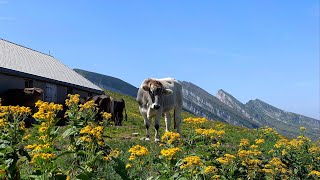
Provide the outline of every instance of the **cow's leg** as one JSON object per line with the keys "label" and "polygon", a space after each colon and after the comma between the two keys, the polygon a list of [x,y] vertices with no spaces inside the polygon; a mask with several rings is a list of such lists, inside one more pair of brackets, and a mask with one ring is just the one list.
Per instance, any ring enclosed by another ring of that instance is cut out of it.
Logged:
{"label": "cow's leg", "polygon": [[166,112],[168,113],[165,113],[165,118],[166,128],[166,132],[170,131],[171,117],[170,112]]}
{"label": "cow's leg", "polygon": [[142,114],[142,115],[144,119],[144,124],[146,128],[146,136],[145,140],[150,140],[150,121],[146,114]]}
{"label": "cow's leg", "polygon": [[175,115],[174,119],[175,117],[175,123],[174,121],[175,125],[176,129],[177,127],[177,131],[180,135],[181,133],[180,127],[181,125],[181,118],[182,120],[181,115],[182,109],[180,108],[175,108],[175,112],[174,117]]}
{"label": "cow's leg", "polygon": [[161,113],[158,112],[155,117],[155,140],[156,142],[160,141],[160,137],[159,132],[160,123]]}

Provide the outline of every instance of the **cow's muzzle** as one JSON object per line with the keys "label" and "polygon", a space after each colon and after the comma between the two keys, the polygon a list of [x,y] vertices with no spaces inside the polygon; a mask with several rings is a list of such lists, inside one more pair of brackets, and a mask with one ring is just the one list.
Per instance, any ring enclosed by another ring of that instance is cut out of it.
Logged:
{"label": "cow's muzzle", "polygon": [[153,109],[157,110],[160,109],[160,105],[153,105]]}

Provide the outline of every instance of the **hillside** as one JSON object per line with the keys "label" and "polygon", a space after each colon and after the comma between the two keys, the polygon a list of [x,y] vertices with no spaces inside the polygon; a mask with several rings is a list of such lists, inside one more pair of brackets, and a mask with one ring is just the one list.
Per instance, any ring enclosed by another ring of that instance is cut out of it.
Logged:
{"label": "hillside", "polygon": [[136,97],[138,89],[132,85],[120,79],[110,76],[100,74],[83,70],[79,69],[74,69],[74,71],[75,71],[81,75],[86,78],[93,83],[102,88],[108,90],[121,93],[127,95],[134,97]]}
{"label": "hillside", "polygon": [[[320,134],[319,121],[317,120],[293,113],[289,113],[258,100],[249,101],[248,103],[243,104],[230,94],[222,90],[219,90],[216,96],[212,95],[196,85],[190,82],[180,81],[183,88],[183,109],[186,111],[196,115],[210,119],[228,123],[234,125],[251,128],[256,128],[264,126],[268,126],[276,128],[280,133],[288,137],[294,137],[298,135],[300,126],[304,126],[307,128],[306,135],[315,140],[319,138]],[[93,82],[94,83],[102,88],[110,90],[135,97],[137,92],[137,88],[119,79],[91,72],[76,69],[76,71]]]}

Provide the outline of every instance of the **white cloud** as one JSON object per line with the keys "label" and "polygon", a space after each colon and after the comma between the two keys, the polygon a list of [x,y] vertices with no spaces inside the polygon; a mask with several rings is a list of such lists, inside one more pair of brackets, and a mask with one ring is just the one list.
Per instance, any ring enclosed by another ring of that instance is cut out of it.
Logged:
{"label": "white cloud", "polygon": [[16,19],[13,17],[0,17],[0,21],[14,21]]}

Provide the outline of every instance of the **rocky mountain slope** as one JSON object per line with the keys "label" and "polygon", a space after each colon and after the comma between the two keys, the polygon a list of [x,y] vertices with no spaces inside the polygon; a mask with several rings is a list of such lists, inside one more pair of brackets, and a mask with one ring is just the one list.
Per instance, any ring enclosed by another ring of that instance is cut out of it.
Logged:
{"label": "rocky mountain slope", "polygon": [[255,122],[261,126],[267,126],[272,127],[277,129],[280,133],[290,137],[299,135],[299,127],[306,127],[306,134],[310,137],[314,139],[319,138],[320,134],[320,121],[315,119],[282,110],[278,108],[272,106],[258,99],[254,100],[250,100],[247,104],[243,104],[231,95],[226,92],[222,90],[219,90],[216,96],[222,102],[239,113],[240,113],[247,118]]}
{"label": "rocky mountain slope", "polygon": [[197,86],[189,82],[181,81],[183,88],[183,107],[188,111],[199,116],[203,116],[212,119],[216,119],[222,121],[228,122],[230,124],[246,127],[255,128],[259,127],[259,124],[247,118],[230,107],[219,101],[219,99]]}
{"label": "rocky mountain slope", "polygon": [[[198,116],[206,117],[210,119],[217,120],[231,124],[244,127],[255,128],[263,126],[267,126],[275,128],[282,134],[289,137],[294,137],[299,135],[299,129],[302,125],[307,128],[306,135],[313,139],[318,139],[320,135],[320,121],[318,120],[301,115],[284,111],[268,104],[260,100],[252,100],[245,104],[242,103],[234,97],[223,90],[219,90],[216,96],[214,96],[192,83],[184,81],[180,81],[183,87],[183,109]],[[134,97],[136,97],[138,88],[135,87],[128,83],[117,78],[77,69],[74,70],[82,75],[98,86],[105,89],[117,92]]]}

